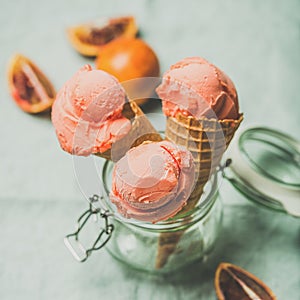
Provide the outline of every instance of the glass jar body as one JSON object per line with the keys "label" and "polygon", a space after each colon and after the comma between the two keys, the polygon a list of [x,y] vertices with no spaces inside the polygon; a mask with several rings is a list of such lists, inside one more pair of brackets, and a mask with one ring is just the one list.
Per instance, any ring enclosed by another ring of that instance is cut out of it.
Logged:
{"label": "glass jar body", "polygon": [[[206,213],[199,218],[182,218],[181,221],[174,221],[174,226],[172,226],[172,222],[168,222],[168,227],[163,224],[152,226],[145,224],[133,224],[116,219],[113,220],[115,228],[114,232],[110,241],[105,247],[111,255],[118,260],[136,269],[153,273],[167,273],[189,265],[196,261],[200,260],[211,251],[218,236],[222,218],[222,205],[217,192],[214,195],[214,199],[210,199],[213,203]],[[168,254],[166,259],[166,253]]]}

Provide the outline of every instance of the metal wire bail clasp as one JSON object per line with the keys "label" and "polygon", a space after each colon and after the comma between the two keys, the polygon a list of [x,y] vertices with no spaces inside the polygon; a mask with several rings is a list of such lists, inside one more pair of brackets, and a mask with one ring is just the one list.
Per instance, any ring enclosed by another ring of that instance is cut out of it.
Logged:
{"label": "metal wire bail clasp", "polygon": [[[108,219],[112,214],[108,211],[100,208],[99,203],[100,198],[98,195],[94,195],[89,198],[90,204],[89,209],[82,214],[79,218],[77,222],[77,230],[73,233],[69,234],[64,238],[64,242],[66,246],[77,261],[82,262],[86,261],[93,251],[101,249],[108,242],[112,235],[114,229],[114,225],[109,223]],[[95,217],[99,217],[104,219],[104,228],[100,232],[98,236],[90,248],[86,249],[79,240],[79,234],[89,219],[92,215]],[[77,251],[75,250],[74,245],[77,247]]]}
{"label": "metal wire bail clasp", "polygon": [[232,164],[232,160],[233,159],[229,158],[221,165],[221,163],[218,167],[217,171],[222,173],[220,174],[225,178],[227,178],[225,173],[225,169],[226,169]]}

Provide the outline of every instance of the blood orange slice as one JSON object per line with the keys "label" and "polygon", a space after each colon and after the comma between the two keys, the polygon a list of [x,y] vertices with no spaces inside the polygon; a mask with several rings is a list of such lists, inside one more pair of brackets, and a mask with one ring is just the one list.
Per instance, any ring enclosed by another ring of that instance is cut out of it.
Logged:
{"label": "blood orange slice", "polygon": [[82,24],[69,28],[67,32],[69,39],[74,48],[81,54],[85,56],[97,56],[101,47],[113,40],[120,37],[135,37],[137,32],[137,28],[134,17],[130,16],[125,16],[123,17],[115,18],[99,20],[99,21]]}
{"label": "blood orange slice", "polygon": [[56,93],[54,88],[52,84],[49,80],[37,66],[30,60],[23,55],[17,54],[12,59],[9,65],[8,74],[8,81],[11,94],[15,101],[18,106],[24,111],[32,114],[43,112],[50,109],[55,99]]}
{"label": "blood orange slice", "polygon": [[275,296],[268,286],[259,279],[252,274],[241,268],[232,264],[226,263],[221,263],[217,269],[215,277],[215,285],[217,296],[219,300],[276,300]]}

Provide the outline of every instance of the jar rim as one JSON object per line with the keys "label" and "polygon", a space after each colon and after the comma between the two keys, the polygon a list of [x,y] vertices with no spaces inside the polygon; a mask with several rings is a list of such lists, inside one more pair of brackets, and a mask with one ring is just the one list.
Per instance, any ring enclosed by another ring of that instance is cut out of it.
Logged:
{"label": "jar rim", "polygon": [[174,217],[167,220],[154,223],[136,220],[137,219],[123,217],[117,210],[114,204],[109,200],[110,188],[109,178],[111,178],[111,174],[113,166],[113,162],[108,160],[103,164],[102,171],[102,179],[103,187],[104,191],[103,202],[104,207],[110,211],[115,219],[121,222],[138,227],[149,230],[154,230],[169,231],[173,229],[177,229],[181,226],[187,227],[197,222],[207,215],[210,210],[215,202],[217,198],[218,192],[218,173],[212,174],[210,179],[204,187],[204,191],[199,200],[198,204],[192,209],[187,212],[181,214],[179,213]]}
{"label": "jar rim", "polygon": [[249,164],[256,172],[273,181],[285,186],[293,188],[300,188],[300,183],[295,181],[295,182],[288,181],[283,177],[276,176],[263,168],[260,165],[251,154],[248,150],[247,146],[247,142],[251,141],[256,143],[257,145],[262,144],[268,145],[268,146],[287,154],[290,160],[294,162],[298,161],[299,164],[300,158],[299,153],[300,145],[298,141],[287,135],[278,131],[265,127],[255,128],[251,128],[243,132],[240,136],[238,142],[238,146],[240,151],[246,160]]}
{"label": "jar rim", "polygon": [[300,194],[300,142],[282,132],[266,127],[253,127],[245,130],[240,134],[237,142],[232,145],[229,152],[225,155],[225,159],[230,159],[231,163],[229,167],[224,173],[224,177],[239,191],[248,199],[276,211],[287,213],[296,217],[300,216],[299,196]]}

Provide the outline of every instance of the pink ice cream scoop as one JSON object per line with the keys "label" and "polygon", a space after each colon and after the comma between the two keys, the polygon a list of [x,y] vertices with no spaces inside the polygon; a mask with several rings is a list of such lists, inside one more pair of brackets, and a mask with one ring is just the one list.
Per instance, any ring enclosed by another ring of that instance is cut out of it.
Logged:
{"label": "pink ice cream scoop", "polygon": [[52,108],[52,121],[62,149],[72,154],[86,156],[95,153],[102,153],[111,148],[112,144],[126,135],[129,131],[131,127],[130,120],[122,116],[122,110],[126,99],[124,90],[116,78],[101,70],[92,70],[91,65],[85,65],[68,81],[65,84],[58,93]]}
{"label": "pink ice cream scoop", "polygon": [[174,117],[179,113],[188,116],[190,115],[196,118],[204,117],[211,118],[216,118],[220,120],[229,119],[239,119],[239,111],[238,96],[234,84],[227,75],[215,66],[204,59],[199,57],[190,57],[182,60],[175,64],[163,75],[163,79],[161,84],[156,90],[158,95],[163,101],[163,111],[166,116]]}
{"label": "pink ice cream scoop", "polygon": [[194,185],[194,167],[193,158],[190,152],[184,148],[167,141],[160,142],[147,142],[140,145],[129,150],[126,155],[115,164],[113,174],[112,190],[110,196],[111,201],[116,205],[120,213],[125,217],[153,223],[167,219],[173,216],[183,208],[186,204]]}

